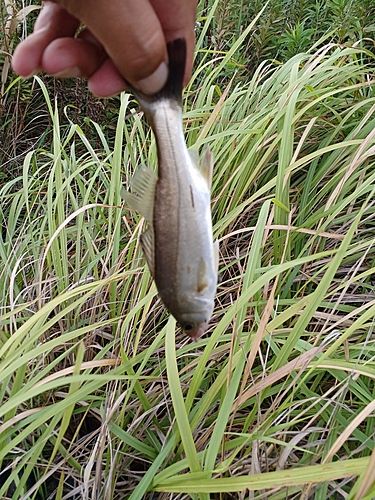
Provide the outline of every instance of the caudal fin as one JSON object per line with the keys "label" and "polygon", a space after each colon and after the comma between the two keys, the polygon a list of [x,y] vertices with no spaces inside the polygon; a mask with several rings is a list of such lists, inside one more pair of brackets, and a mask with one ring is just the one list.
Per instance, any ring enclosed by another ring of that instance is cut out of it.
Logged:
{"label": "caudal fin", "polygon": [[147,105],[158,100],[167,99],[175,100],[180,104],[182,101],[182,91],[186,60],[186,42],[184,38],[180,38],[167,43],[168,59],[168,78],[166,83],[160,91],[151,95],[147,95],[132,87],[132,91],[139,102],[144,111],[147,113]]}
{"label": "caudal fin", "polygon": [[169,62],[168,66],[169,72],[167,81],[164,87],[155,96],[155,98],[170,98],[181,102],[182,98],[182,91],[186,60],[186,41],[182,37],[167,44],[167,47]]}

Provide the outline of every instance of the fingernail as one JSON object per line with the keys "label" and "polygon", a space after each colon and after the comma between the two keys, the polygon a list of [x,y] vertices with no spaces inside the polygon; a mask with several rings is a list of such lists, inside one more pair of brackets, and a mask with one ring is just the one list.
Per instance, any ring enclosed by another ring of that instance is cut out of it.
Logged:
{"label": "fingernail", "polygon": [[134,87],[138,89],[146,94],[153,94],[157,92],[162,89],[166,82],[168,77],[168,68],[166,63],[162,62],[152,75],[146,78],[138,81]]}
{"label": "fingernail", "polygon": [[53,76],[57,78],[68,78],[81,77],[82,75],[82,73],[79,67],[71,67],[63,70],[52,75]]}
{"label": "fingernail", "polygon": [[29,74],[25,76],[22,76],[22,78],[26,80],[27,79],[29,79],[38,74],[42,71],[42,69],[38,69],[40,68],[36,69],[32,72]]}

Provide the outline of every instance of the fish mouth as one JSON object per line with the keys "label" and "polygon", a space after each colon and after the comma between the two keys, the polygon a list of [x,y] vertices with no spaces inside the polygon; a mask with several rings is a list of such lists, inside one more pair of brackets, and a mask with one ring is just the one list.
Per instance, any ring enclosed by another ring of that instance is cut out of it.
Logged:
{"label": "fish mouth", "polygon": [[[184,333],[189,336],[192,340],[196,341],[204,334],[208,327],[209,321],[212,315],[213,305],[213,301],[209,301],[205,299],[200,301],[203,307],[198,308],[194,309],[192,306],[190,310],[184,307],[185,312],[180,311],[175,316]],[[199,304],[195,303],[195,307]]]}
{"label": "fish mouth", "polygon": [[188,331],[184,330],[185,333],[195,342],[199,340],[200,338],[205,332],[208,326],[208,323],[206,322],[199,324],[198,328],[193,328],[192,330]]}

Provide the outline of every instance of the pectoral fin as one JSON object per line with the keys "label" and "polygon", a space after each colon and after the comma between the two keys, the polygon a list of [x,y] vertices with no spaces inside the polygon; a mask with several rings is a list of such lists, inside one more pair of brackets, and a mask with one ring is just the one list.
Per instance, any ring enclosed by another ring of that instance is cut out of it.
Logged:
{"label": "pectoral fin", "polygon": [[133,193],[129,193],[124,188],[121,192],[121,194],[126,203],[135,210],[147,220],[147,222],[151,224],[153,220],[153,213],[156,183],[158,179],[155,173],[150,169],[142,165],[137,170],[130,183]]}
{"label": "pectoral fin", "polygon": [[203,291],[207,288],[209,284],[208,267],[205,260],[201,257],[199,262],[198,269],[198,281],[197,290],[199,293]]}
{"label": "pectoral fin", "polygon": [[155,254],[154,232],[152,227],[149,227],[145,232],[141,234],[140,239],[141,245],[148,265],[152,276],[154,276],[155,263],[154,252]]}

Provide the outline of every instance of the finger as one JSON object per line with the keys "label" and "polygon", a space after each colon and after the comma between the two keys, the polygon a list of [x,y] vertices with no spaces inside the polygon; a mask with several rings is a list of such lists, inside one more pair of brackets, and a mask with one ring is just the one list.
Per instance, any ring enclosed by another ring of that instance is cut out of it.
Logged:
{"label": "finger", "polygon": [[82,38],[71,38],[66,37],[59,38],[51,42],[44,51],[41,62],[41,67],[46,73],[60,77],[90,77],[103,63],[107,57],[105,51],[99,44],[91,42]]}
{"label": "finger", "polygon": [[167,55],[164,35],[156,13],[148,0],[99,0],[87,0],[83,1],[71,0],[62,0],[58,3],[68,10],[71,15],[81,20],[105,48],[109,57],[113,60],[120,73],[127,80],[133,85],[148,93],[156,92],[163,86],[167,78]]}
{"label": "finger", "polygon": [[184,85],[186,85],[191,75],[195,45],[195,34],[194,30],[196,18],[197,0],[170,0],[167,2],[164,0],[150,0],[151,3],[159,19],[167,42],[180,38],[185,38],[187,45],[187,56],[185,72]]}
{"label": "finger", "polygon": [[[154,93],[162,87],[167,77],[166,54],[165,42],[183,36],[187,41],[187,60],[185,78],[185,84],[191,73],[194,45],[194,30],[196,0],[171,0],[167,3],[163,0],[112,0],[108,3],[104,0],[87,0],[81,3],[74,0],[56,0],[57,5],[48,2],[39,16],[35,28],[36,32],[19,45],[14,56],[13,66],[16,71],[23,76],[35,73],[43,66],[50,73],[71,76],[82,74],[88,76],[92,75],[90,86],[98,95],[109,92],[114,93],[113,89],[109,90],[109,74],[114,78],[113,88],[123,88],[124,84],[119,77],[119,73],[135,86],[148,93]],[[103,44],[118,69],[117,73],[112,64],[106,63],[103,69],[98,69],[103,59],[103,53],[86,44],[54,39],[74,36],[79,23],[78,19],[89,25],[93,32],[90,42],[100,47],[97,38]],[[70,15],[63,9],[59,5],[69,9]],[[99,76],[104,79],[102,89]],[[57,54],[62,58],[58,61]]]}
{"label": "finger", "polygon": [[104,63],[88,80],[88,88],[93,94],[99,97],[110,97],[121,92],[127,88],[126,82],[114,64],[112,60],[107,59]]}
{"label": "finger", "polygon": [[33,33],[29,36],[20,44],[16,48],[13,56],[12,65],[13,69],[21,76],[26,77],[39,72],[42,68],[42,60],[43,54],[47,46],[55,39],[61,37],[73,37],[80,23],[77,19],[71,16],[68,12],[57,5],[48,2],[43,8],[37,19]]}

